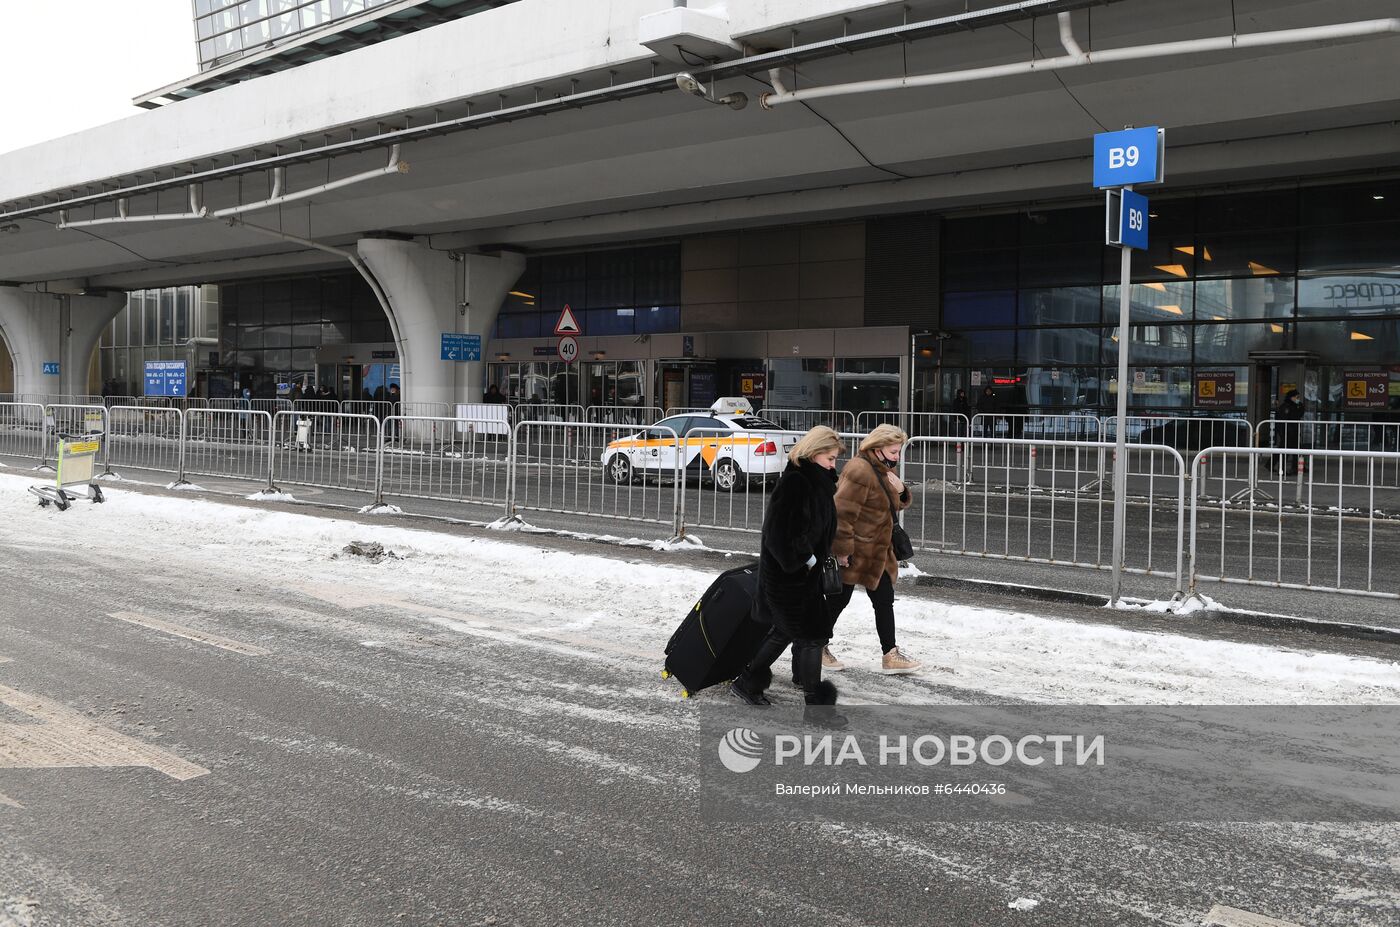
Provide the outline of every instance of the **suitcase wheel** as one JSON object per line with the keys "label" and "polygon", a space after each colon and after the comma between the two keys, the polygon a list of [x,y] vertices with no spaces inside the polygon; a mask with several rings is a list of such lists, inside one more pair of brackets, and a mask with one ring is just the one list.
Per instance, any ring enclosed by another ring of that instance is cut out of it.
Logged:
{"label": "suitcase wheel", "polygon": [[661,679],[667,679],[671,678],[671,672],[664,668],[661,672]]}
{"label": "suitcase wheel", "polygon": [[681,689],[681,699],[687,699],[691,698],[691,694],[689,690],[685,689]]}

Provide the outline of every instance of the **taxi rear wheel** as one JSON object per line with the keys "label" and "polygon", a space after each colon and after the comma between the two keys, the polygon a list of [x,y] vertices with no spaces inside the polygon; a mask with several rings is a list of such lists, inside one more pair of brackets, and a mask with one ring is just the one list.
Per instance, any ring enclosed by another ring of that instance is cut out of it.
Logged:
{"label": "taxi rear wheel", "polygon": [[722,458],[716,462],[712,469],[712,481],[715,491],[732,492],[746,487],[746,477],[733,460],[728,458]]}
{"label": "taxi rear wheel", "polygon": [[609,479],[616,484],[627,484],[633,481],[633,467],[623,454],[616,454],[609,462],[606,469]]}

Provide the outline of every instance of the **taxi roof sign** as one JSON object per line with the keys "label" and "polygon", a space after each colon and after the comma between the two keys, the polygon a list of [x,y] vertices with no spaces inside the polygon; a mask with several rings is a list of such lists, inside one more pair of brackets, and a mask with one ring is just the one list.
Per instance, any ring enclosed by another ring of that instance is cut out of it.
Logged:
{"label": "taxi roof sign", "polygon": [[748,399],[741,397],[721,397],[714,402],[710,408],[713,413],[720,414],[734,414],[753,415],[753,409]]}

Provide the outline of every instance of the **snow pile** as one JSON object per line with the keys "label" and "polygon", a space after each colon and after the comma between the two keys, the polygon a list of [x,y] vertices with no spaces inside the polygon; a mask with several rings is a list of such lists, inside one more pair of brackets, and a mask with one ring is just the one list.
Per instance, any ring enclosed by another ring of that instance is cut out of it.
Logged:
{"label": "snow pile", "polygon": [[[608,555],[554,551],[531,546],[521,534],[509,542],[194,499],[157,497],[111,488],[105,506],[80,502],[64,513],[37,507],[25,491],[33,479],[0,474],[0,498],[12,535],[34,550],[72,546],[78,538],[91,555],[141,571],[143,564],[162,563],[189,576],[196,590],[202,576],[271,583],[338,608],[379,608],[409,634],[428,626],[607,661],[660,698],[675,698],[676,687],[659,679],[663,648],[678,622],[723,567],[698,568],[629,560],[623,547]],[[1005,698],[1036,702],[1201,704],[1400,703],[1400,668],[1390,662],[1045,618],[1023,612],[963,606],[903,594],[896,605],[901,649],[930,665],[919,676],[895,678],[875,674],[880,652],[869,600],[859,590],[837,626],[833,649],[852,668],[839,677],[843,701],[905,704]],[[354,541],[391,547],[399,558],[369,564],[361,557],[332,557]]]}

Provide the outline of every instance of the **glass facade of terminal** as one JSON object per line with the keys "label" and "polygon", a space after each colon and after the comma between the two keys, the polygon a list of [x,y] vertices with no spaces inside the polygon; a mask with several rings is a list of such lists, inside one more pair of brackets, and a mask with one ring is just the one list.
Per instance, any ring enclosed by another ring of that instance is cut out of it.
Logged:
{"label": "glass facade of terminal", "polygon": [[[291,41],[306,33],[318,30],[324,34],[301,60],[311,60],[361,44],[365,44],[498,7],[508,0],[423,0],[407,3],[402,0],[193,0],[199,68],[203,71]],[[342,36],[336,29],[326,30],[337,22],[364,14],[374,14],[346,27]]]}
{"label": "glass facade of terminal", "polygon": [[186,361],[192,374],[189,379],[191,395],[208,396],[211,352],[215,355],[212,359],[217,363],[217,345],[212,342],[218,333],[218,286],[182,286],[129,292],[126,306],[103,333],[99,345],[99,367],[102,395],[142,396],[146,361]]}
{"label": "glass facade of terminal", "polygon": [[[1350,370],[1364,368],[1391,375],[1389,407],[1400,408],[1400,182],[1377,182],[1195,197],[1153,197],[1150,251],[1135,253],[1132,267],[1130,403],[1134,408],[1219,415],[1260,411],[1250,395],[1272,404],[1284,388],[1295,385],[1317,412],[1356,411],[1359,404],[1343,394]],[[967,388],[974,401],[986,384],[995,387],[1001,407],[1038,411],[1107,410],[1116,403],[1119,332],[1119,251],[1103,247],[1104,216],[1102,206],[949,219],[942,229],[942,337],[924,336],[916,347],[915,409],[947,408],[958,388]],[[1294,355],[1303,368],[1301,382],[1281,380],[1277,358]],[[1217,393],[1206,383],[1232,386]]]}
{"label": "glass facade of terminal", "polygon": [[[1314,414],[1384,418],[1400,413],[1400,182],[1392,180],[1201,196],[1159,193],[1152,198],[1151,249],[1133,256],[1129,405],[1136,411],[1260,418],[1290,386],[1300,389]],[[727,355],[654,356],[643,347],[651,336],[728,331],[859,326],[860,300],[844,322],[798,315],[778,325],[767,302],[714,319],[703,295],[682,299],[688,240],[532,256],[489,332],[487,377],[517,401],[606,405],[696,406],[741,391],[761,405],[806,409],[888,410],[900,405],[900,352],[836,351],[834,356],[765,356],[761,339],[727,340]],[[975,406],[984,387],[992,385],[1000,411],[1111,413],[1118,393],[1119,251],[1103,246],[1103,209],[1096,207],[1024,210],[945,219],[926,247],[939,256],[937,277],[908,290],[908,319],[884,314],[878,324],[911,326],[913,351],[909,406],[915,411],[947,411],[961,387]],[[359,374],[336,369],[350,354],[368,353],[387,383],[397,372],[390,327],[368,286],[348,272],[137,292],[101,341],[101,376],[115,391],[131,394],[140,387],[144,361],[189,358],[212,396],[245,384],[266,395],[295,380],[316,377],[358,397],[378,373],[357,360]],[[568,303],[587,336],[618,336],[606,356],[589,352],[571,367],[554,356],[553,324]],[[847,259],[855,244],[840,252],[858,291],[890,268]],[[931,301],[939,304],[937,325],[914,321]],[[744,238],[731,260],[741,266],[751,255]],[[1348,395],[1359,381],[1370,384],[1366,396]],[[759,275],[777,280],[782,267]]]}

